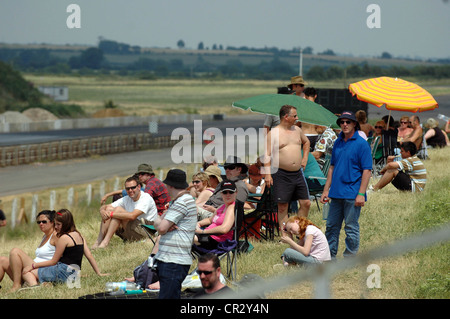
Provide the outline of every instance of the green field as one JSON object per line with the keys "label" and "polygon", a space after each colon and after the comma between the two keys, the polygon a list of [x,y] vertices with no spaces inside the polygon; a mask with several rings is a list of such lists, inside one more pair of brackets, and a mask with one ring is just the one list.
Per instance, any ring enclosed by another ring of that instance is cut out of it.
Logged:
{"label": "green field", "polygon": [[[207,114],[221,113],[228,114],[243,114],[248,112],[231,107],[232,102],[255,95],[261,94],[276,93],[278,87],[285,86],[289,83],[289,79],[276,81],[240,80],[178,80],[172,79],[142,80],[131,77],[111,76],[71,76],[37,75],[25,74],[25,78],[30,81],[36,86],[43,85],[60,85],[69,87],[69,99],[68,104],[76,104],[81,106],[87,114],[92,114],[97,111],[104,108],[105,101],[111,100],[127,115],[145,116],[163,114],[179,114],[184,113]],[[450,80],[433,80],[421,81],[417,83],[429,90],[433,96],[450,94]],[[333,81],[321,82],[310,81],[308,86],[312,86],[318,89],[323,88],[347,88],[349,84],[361,79],[345,79]],[[415,79],[404,79],[415,81]]]}
{"label": "green field", "polygon": [[[450,187],[450,171],[447,164],[450,153],[450,148],[429,151],[430,159],[425,162],[428,173],[428,182],[424,192],[419,194],[401,193],[390,185],[380,192],[370,195],[360,217],[361,233],[360,252],[366,252],[374,248],[384,247],[395,241],[440,225],[450,222],[450,203],[448,199],[448,191]],[[365,265],[339,273],[332,279],[332,298],[343,299],[412,299],[433,298],[446,299],[450,298],[449,247],[448,241],[420,251],[412,252],[396,257],[371,261],[367,263],[379,265],[381,272],[381,288],[367,289],[366,282],[368,274]],[[152,246],[150,242],[124,243],[115,236],[108,248],[95,250],[93,253],[102,271],[111,274],[107,277],[97,277],[85,258],[83,262],[84,276],[81,280],[81,289],[70,289],[64,285],[45,287],[8,294],[12,282],[7,277],[1,282],[0,298],[15,299],[43,298],[47,299],[72,298],[103,291],[107,281],[120,281],[131,275],[133,269],[147,257]],[[264,278],[273,278],[281,274],[289,273],[297,269],[278,270],[272,267],[280,262],[280,255],[288,245],[278,243],[277,236],[274,241],[263,241],[251,240],[254,248],[250,253],[240,255],[238,259],[238,281],[245,274],[257,274]],[[86,238],[88,245],[92,245],[98,234],[100,219],[98,214],[100,181],[91,184],[94,190],[92,203],[88,206],[85,199],[86,185],[74,185],[76,201],[71,210],[74,214],[77,227]],[[12,247],[20,247],[32,256],[42,235],[35,224],[21,223],[13,230],[8,227],[0,229],[0,256],[7,256]],[[267,298],[311,298],[313,294],[313,283],[307,282],[294,284],[286,289],[269,293]],[[31,198],[36,193],[39,197],[39,209],[46,209],[49,204],[49,190],[40,192],[23,194],[15,197],[23,198],[25,213],[30,214]],[[314,202],[308,217],[324,231],[325,224]],[[56,189],[56,206],[60,208],[67,206],[67,192],[68,187]],[[14,197],[2,197],[2,208],[7,212]],[[342,230],[338,258],[342,258],[345,237]],[[114,183],[112,179],[106,181],[106,192],[111,191]],[[189,166],[187,176],[191,176],[193,168]]]}

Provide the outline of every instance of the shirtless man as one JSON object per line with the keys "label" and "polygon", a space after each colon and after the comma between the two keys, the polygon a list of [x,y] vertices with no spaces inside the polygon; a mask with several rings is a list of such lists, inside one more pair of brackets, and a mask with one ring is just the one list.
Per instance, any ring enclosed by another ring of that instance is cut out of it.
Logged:
{"label": "shirtless man", "polygon": [[[305,178],[303,174],[303,170],[306,166],[309,153],[310,144],[308,139],[299,127],[295,125],[298,117],[296,108],[289,105],[284,105],[280,110],[280,124],[268,133],[266,143],[266,151],[264,165],[265,181],[269,187],[273,184],[274,197],[278,204],[278,219],[280,228],[283,232],[283,224],[288,220],[288,211],[289,203],[293,200],[299,200],[300,206],[298,213],[299,216],[307,217],[311,204],[309,197],[309,190]],[[303,149],[303,157],[300,151]]]}

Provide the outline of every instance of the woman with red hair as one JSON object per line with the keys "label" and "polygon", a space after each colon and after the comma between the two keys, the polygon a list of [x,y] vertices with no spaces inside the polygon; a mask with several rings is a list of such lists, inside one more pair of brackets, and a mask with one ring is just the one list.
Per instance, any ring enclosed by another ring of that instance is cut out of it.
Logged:
{"label": "woman with red hair", "polygon": [[[331,260],[330,252],[327,240],[325,236],[321,230],[309,220],[305,217],[293,216],[287,220],[284,231],[286,235],[281,237],[281,241],[291,246],[285,250],[281,257],[285,266],[292,264],[304,265],[320,263]],[[299,238],[297,242],[293,239],[296,237]]]}

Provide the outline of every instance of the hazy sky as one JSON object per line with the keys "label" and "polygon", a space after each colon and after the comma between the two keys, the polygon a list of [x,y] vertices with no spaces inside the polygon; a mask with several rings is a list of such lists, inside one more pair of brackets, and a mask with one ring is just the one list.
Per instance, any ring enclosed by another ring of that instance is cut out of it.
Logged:
{"label": "hazy sky", "polygon": [[[86,44],[96,46],[100,36],[107,39],[144,47],[167,47],[176,48],[177,41],[182,39],[188,48],[196,49],[200,41],[208,48],[214,44],[235,47],[245,46],[258,48],[274,46],[283,49],[311,46],[316,54],[330,48],[338,54],[351,54],[355,56],[378,56],[385,51],[397,56],[432,58],[450,58],[450,2],[440,0],[244,0],[56,0],[0,0],[0,42],[11,43]],[[65,11],[72,2],[81,8],[81,28],[69,29],[65,23],[71,13]],[[380,7],[379,20],[380,28],[368,28],[367,17],[377,13],[365,11],[371,3]]]}

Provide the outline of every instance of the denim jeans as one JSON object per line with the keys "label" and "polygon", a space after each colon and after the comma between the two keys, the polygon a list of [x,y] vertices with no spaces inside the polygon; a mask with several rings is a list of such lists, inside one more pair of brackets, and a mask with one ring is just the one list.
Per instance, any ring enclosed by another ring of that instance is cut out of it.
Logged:
{"label": "denim jeans", "polygon": [[346,246],[343,256],[348,257],[355,255],[358,251],[360,238],[359,225],[359,219],[361,208],[360,206],[356,207],[354,200],[338,199],[333,198],[330,202],[329,212],[326,224],[326,230],[325,235],[329,245],[331,258],[335,260],[338,249],[340,231],[342,226],[342,222],[345,221],[344,229],[346,236],[345,242]]}
{"label": "denim jeans", "polygon": [[294,263],[300,265],[306,265],[322,263],[319,261],[315,258],[311,256],[306,256],[299,252],[291,248],[287,248],[282,255],[284,261],[290,263]]}
{"label": "denim jeans", "polygon": [[181,293],[182,283],[187,275],[190,267],[190,265],[183,265],[172,263],[166,263],[158,260],[157,266],[157,270],[160,283],[159,299],[180,299]]}

